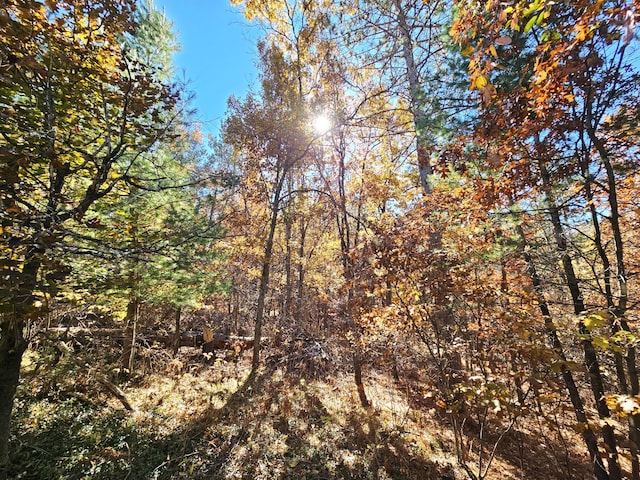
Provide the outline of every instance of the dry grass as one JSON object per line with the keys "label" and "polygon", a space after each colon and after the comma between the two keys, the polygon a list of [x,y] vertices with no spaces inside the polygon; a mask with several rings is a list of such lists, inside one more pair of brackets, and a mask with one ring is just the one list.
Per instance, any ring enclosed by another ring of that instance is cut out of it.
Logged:
{"label": "dry grass", "polygon": [[[124,411],[120,402],[104,393],[86,379],[72,378],[72,366],[41,367],[37,376],[30,375],[43,352],[31,354],[17,401],[12,448],[15,478],[160,479],[394,479],[463,479],[469,477],[456,463],[453,434],[446,415],[414,381],[395,382],[387,373],[370,371],[365,381],[372,408],[361,408],[349,371],[329,367],[330,375],[305,375],[306,371],[272,363],[250,379],[248,354],[236,361],[212,361],[187,348],[178,358],[163,363],[163,372],[148,373],[122,386],[135,411],[131,413]],[[542,422],[521,422],[504,439],[489,474],[488,479],[561,478],[588,478],[588,466],[574,449],[581,444],[576,433],[565,433],[568,468],[563,463],[563,445]],[[501,429],[484,432],[488,449]],[[467,433],[472,450],[478,446],[472,425]]]}

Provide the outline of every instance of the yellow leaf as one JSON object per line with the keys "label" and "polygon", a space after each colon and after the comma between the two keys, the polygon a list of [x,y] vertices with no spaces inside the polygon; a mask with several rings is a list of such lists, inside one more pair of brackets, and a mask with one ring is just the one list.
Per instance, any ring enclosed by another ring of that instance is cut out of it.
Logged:
{"label": "yellow leaf", "polygon": [[605,400],[608,407],[613,410],[616,408],[617,404],[617,396],[609,394],[605,396]]}
{"label": "yellow leaf", "polygon": [[473,83],[473,88],[482,89],[486,87],[488,83],[488,82],[485,76],[481,75],[477,77],[476,78]]}
{"label": "yellow leaf", "polygon": [[596,310],[588,313],[582,320],[584,325],[586,329],[590,331],[596,328],[598,328],[604,325],[605,321],[608,317],[608,312],[600,310]]}
{"label": "yellow leaf", "polygon": [[605,351],[607,350],[609,346],[609,341],[605,338],[600,336],[596,336],[592,338],[592,343],[596,346],[600,348]]}
{"label": "yellow leaf", "polygon": [[473,54],[474,50],[475,49],[471,46],[466,46],[461,52],[462,55],[465,56],[470,56]]}
{"label": "yellow leaf", "polygon": [[547,74],[546,70],[541,70],[543,71],[538,72],[537,77],[535,83],[538,85],[542,84],[546,79],[547,78]]}
{"label": "yellow leaf", "polygon": [[535,12],[540,10],[544,6],[544,2],[541,0],[535,0],[524,10],[523,15],[525,17]]}
{"label": "yellow leaf", "polygon": [[489,48],[490,53],[496,58],[498,57],[498,55],[496,49],[494,45],[491,45]]}

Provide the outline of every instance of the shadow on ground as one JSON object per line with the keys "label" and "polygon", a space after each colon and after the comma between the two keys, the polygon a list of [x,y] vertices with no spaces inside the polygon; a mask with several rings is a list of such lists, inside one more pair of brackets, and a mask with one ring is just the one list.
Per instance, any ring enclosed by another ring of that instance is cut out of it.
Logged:
{"label": "shadow on ground", "polygon": [[199,455],[208,460],[192,473],[194,478],[224,479],[231,478],[256,479],[364,479],[445,480],[454,478],[451,468],[429,460],[397,432],[390,431],[383,425],[375,412],[354,406],[344,415],[332,414],[313,388],[301,379],[271,368],[248,380],[231,396],[222,408],[212,408],[191,422],[182,433],[187,442],[205,443],[216,455]]}
{"label": "shadow on ground", "polygon": [[[444,480],[465,478],[444,461],[452,461],[451,453],[445,456],[439,446],[418,442],[379,412],[349,402],[348,385],[332,386],[329,378],[315,384],[292,372],[271,366],[248,378],[220,403],[203,396],[195,414],[180,422],[177,428],[161,428],[171,420],[150,411],[133,415],[117,408],[75,398],[64,398],[51,395],[38,399],[22,393],[18,399],[11,445],[12,468],[10,479],[121,479],[130,480],[163,479],[273,479],[292,480],[351,479]],[[496,455],[502,463],[510,465],[524,478],[538,478],[543,470],[547,479],[587,478],[590,472],[573,450],[558,439],[538,438],[533,433],[515,430],[504,436]],[[433,417],[432,436],[450,428],[446,416]],[[500,431],[484,430],[487,445],[495,442]],[[223,381],[204,374],[196,380],[201,383]],[[472,425],[465,433],[469,440],[478,436]],[[188,409],[191,405],[179,403],[180,408]],[[424,412],[426,405],[414,405]]]}

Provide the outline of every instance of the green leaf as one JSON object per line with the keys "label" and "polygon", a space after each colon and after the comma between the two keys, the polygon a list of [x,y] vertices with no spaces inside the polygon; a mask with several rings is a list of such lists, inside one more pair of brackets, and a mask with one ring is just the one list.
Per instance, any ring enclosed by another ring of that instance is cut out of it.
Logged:
{"label": "green leaf", "polygon": [[535,24],[537,19],[537,16],[532,16],[526,24],[523,31],[524,33],[528,33]]}
{"label": "green leaf", "polygon": [[526,17],[531,14],[539,10],[544,7],[544,2],[541,0],[536,0],[530,4],[529,5],[523,12],[523,16]]}

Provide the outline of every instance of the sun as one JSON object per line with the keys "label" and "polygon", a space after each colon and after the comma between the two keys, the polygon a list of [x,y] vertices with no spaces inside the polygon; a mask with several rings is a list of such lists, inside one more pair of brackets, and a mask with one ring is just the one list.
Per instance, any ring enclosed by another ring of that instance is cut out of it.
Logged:
{"label": "sun", "polygon": [[325,114],[318,114],[313,118],[312,125],[314,129],[318,134],[322,135],[328,132],[332,127],[332,123],[330,118]]}

